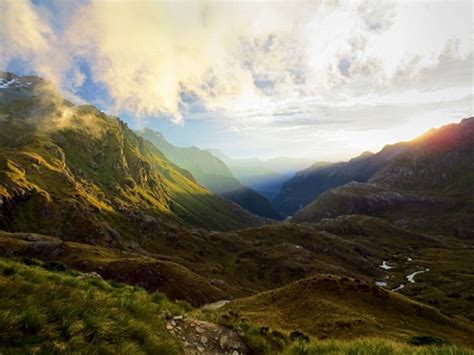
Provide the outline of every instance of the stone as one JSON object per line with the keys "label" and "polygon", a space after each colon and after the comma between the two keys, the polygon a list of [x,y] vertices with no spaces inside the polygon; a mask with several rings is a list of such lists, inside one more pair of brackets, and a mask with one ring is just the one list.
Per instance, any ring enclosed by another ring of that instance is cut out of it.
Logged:
{"label": "stone", "polygon": [[208,340],[206,336],[201,336],[200,340],[202,344],[206,344]]}
{"label": "stone", "polygon": [[183,320],[183,316],[181,315],[173,317],[174,320]]}
{"label": "stone", "polygon": [[219,344],[222,350],[223,349],[224,349],[228,343],[228,336],[224,335],[220,338]]}
{"label": "stone", "polygon": [[95,272],[88,272],[90,273],[85,273],[79,276],[78,275],[78,279],[98,279],[102,280],[102,276],[99,274]]}
{"label": "stone", "polygon": [[203,353],[205,349],[204,347],[200,346],[197,347],[197,348],[200,353]]}
{"label": "stone", "polygon": [[168,324],[167,326],[166,324],[166,328],[167,330],[171,330],[174,328],[172,326]]}
{"label": "stone", "polygon": [[205,329],[202,328],[198,326],[196,327],[196,331],[198,334],[202,334],[205,333]]}

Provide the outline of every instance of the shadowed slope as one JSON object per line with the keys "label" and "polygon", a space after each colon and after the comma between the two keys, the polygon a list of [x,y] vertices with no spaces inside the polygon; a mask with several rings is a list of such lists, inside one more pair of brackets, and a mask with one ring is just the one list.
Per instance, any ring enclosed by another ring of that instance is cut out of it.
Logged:
{"label": "shadowed slope", "polygon": [[366,183],[357,183],[353,182],[329,191],[323,194],[309,205],[296,213],[294,217],[294,221],[317,221],[324,218],[347,214],[360,213],[383,216],[420,230],[451,233],[463,237],[473,236],[474,225],[471,218],[474,211],[474,191],[472,187],[474,180],[474,118],[467,118],[456,124],[452,124],[433,130],[406,144],[406,151],[393,159]]}

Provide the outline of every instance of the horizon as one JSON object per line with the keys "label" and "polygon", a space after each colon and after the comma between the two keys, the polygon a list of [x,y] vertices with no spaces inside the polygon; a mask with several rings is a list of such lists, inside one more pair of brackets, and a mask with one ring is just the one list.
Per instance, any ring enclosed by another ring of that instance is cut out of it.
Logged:
{"label": "horizon", "polygon": [[[114,3],[83,1],[74,4],[49,0],[4,2],[0,3],[0,41],[3,52],[0,58],[0,69],[21,75],[34,74],[52,81],[64,95],[76,103],[87,102],[110,114],[117,115],[133,129],[148,127],[163,134],[169,142],[178,146],[195,146],[201,149],[216,149],[235,159],[269,159],[284,157],[333,162],[346,161],[367,151],[375,153],[388,144],[410,140],[429,130],[473,115],[471,17],[472,3],[468,1],[443,2],[387,3],[369,1],[333,3],[199,3]],[[20,24],[24,31],[15,30]]]}

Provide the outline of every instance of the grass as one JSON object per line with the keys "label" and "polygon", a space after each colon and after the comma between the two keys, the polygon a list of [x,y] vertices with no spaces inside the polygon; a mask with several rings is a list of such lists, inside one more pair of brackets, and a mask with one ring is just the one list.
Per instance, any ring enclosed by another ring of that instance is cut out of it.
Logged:
{"label": "grass", "polygon": [[348,355],[399,355],[464,355],[472,354],[472,349],[465,347],[448,343],[445,339],[424,335],[410,337],[406,342],[382,337],[363,337],[351,340],[343,339],[319,339],[297,331],[291,331],[259,325],[248,319],[240,319],[236,313],[227,312],[227,316],[223,316],[217,312],[199,310],[193,315],[204,320],[221,323],[226,326],[239,329],[242,336],[251,353],[257,355],[277,354],[290,355]]}
{"label": "grass", "polygon": [[[66,240],[86,241],[84,235],[94,235],[94,244],[102,236],[102,244],[110,244],[116,242],[110,238],[106,223],[124,239],[135,239],[142,227],[139,221],[130,218],[129,210],[180,225],[206,228],[214,230],[230,230],[260,224],[262,220],[216,196],[195,182],[188,172],[171,163],[155,146],[139,137],[117,118],[105,115],[90,106],[67,107],[43,97],[43,102],[38,98],[25,97],[13,102],[0,104],[0,158],[0,197],[9,203],[8,218],[0,222],[0,228],[9,230],[40,233],[58,236]],[[12,138],[22,136],[21,141]]]}
{"label": "grass", "polygon": [[289,334],[296,331],[302,332],[299,337],[311,336],[318,339],[329,339],[350,340],[371,337],[381,338],[406,342],[416,336],[430,336],[420,339],[434,340],[443,338],[454,344],[473,345],[472,336],[474,329],[473,324],[461,319],[447,317],[434,308],[413,301],[401,295],[387,291],[360,280],[343,277],[328,276],[306,278],[275,290],[259,293],[254,296],[230,302],[218,311],[224,320],[240,326],[240,322],[250,322],[266,328],[283,330]]}
{"label": "grass", "polygon": [[451,345],[431,346],[415,346],[393,341],[367,338],[353,341],[344,341],[330,340],[324,341],[318,340],[307,343],[303,342],[294,342],[282,352],[286,355],[318,355],[322,354],[333,355],[341,354],[356,355],[387,355],[391,354],[416,355],[464,355],[472,354],[472,350],[465,348]]}
{"label": "grass", "polygon": [[[180,348],[172,339],[164,327],[163,312],[178,314],[184,311],[179,304],[170,302],[161,294],[151,294],[139,288],[116,283],[111,283],[98,279],[78,279],[79,273],[54,265],[36,262],[29,266],[19,262],[4,259],[0,259],[0,354],[33,353],[61,353],[65,352],[118,354],[134,353],[175,354],[181,353]],[[50,271],[60,269],[64,271]]]}
{"label": "grass", "polygon": [[448,343],[442,338],[423,335],[414,336],[405,342],[379,338],[361,338],[350,340],[321,340],[294,330],[285,330],[275,327],[263,327],[230,311],[226,311],[227,316],[215,311],[195,311],[185,302],[171,302],[161,293],[150,293],[140,288],[94,278],[80,278],[82,274],[57,262],[47,262],[26,258],[22,261],[0,258],[0,354],[35,353],[44,354],[67,353],[110,354],[182,354],[181,347],[170,336],[164,327],[164,317],[169,313],[174,315],[186,313],[205,320],[218,322],[238,330],[247,345],[253,354],[282,354],[286,355],[325,354],[472,354],[470,349]]}

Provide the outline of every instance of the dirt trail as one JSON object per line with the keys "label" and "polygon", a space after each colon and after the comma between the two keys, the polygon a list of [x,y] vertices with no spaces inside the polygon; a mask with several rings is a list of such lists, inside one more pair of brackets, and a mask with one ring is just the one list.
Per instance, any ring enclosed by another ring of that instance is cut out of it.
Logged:
{"label": "dirt trail", "polygon": [[167,320],[166,328],[174,338],[181,342],[186,354],[205,354],[214,355],[218,354],[235,355],[248,354],[248,348],[242,340],[239,334],[235,331],[218,324],[198,320],[182,316],[178,316]]}

